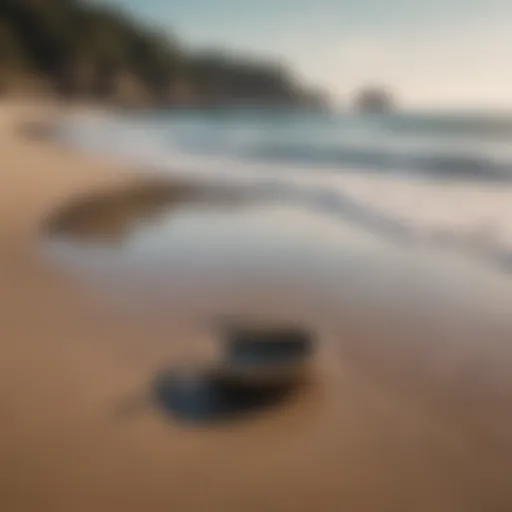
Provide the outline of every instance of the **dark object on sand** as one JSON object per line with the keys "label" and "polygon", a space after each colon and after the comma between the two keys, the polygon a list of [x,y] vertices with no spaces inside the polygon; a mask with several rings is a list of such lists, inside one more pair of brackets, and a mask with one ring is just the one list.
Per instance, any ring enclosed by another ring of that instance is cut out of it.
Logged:
{"label": "dark object on sand", "polygon": [[298,386],[289,385],[277,385],[264,387],[245,385],[235,381],[226,380],[222,370],[214,368],[190,368],[163,373],[154,381],[154,396],[161,407],[174,416],[186,422],[209,424],[223,422],[240,418],[257,411],[279,405],[298,390]]}
{"label": "dark object on sand", "polygon": [[220,363],[216,365],[172,370],[161,375],[154,383],[154,394],[157,401],[164,409],[181,419],[190,422],[209,423],[230,420],[279,404],[298,391],[306,380],[313,350],[313,341],[312,336],[300,329],[288,328],[254,328],[229,326],[224,334],[225,344]]}
{"label": "dark object on sand", "polygon": [[301,380],[307,375],[312,355],[314,342],[311,335],[301,329],[291,328],[262,328],[228,327],[225,356],[219,370],[226,380],[253,386],[269,386],[285,384],[292,384]]}

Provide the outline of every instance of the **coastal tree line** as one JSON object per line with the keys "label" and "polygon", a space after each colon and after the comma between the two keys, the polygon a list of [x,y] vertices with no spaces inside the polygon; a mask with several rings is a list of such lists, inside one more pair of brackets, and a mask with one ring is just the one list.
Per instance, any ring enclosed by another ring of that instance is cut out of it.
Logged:
{"label": "coastal tree line", "polygon": [[146,104],[216,103],[239,101],[249,101],[314,104],[323,102],[322,94],[302,88],[289,71],[274,63],[256,61],[244,58],[234,59],[217,52],[196,53],[186,50],[176,38],[141,23],[121,11],[103,5],[75,0],[0,0],[0,91],[11,92],[33,89],[72,98],[93,98],[101,100]]}

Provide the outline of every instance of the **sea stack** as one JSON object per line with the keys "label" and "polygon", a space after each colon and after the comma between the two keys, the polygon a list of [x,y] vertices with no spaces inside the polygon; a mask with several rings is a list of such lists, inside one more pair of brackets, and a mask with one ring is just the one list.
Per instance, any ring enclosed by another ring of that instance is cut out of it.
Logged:
{"label": "sea stack", "polygon": [[372,86],[370,87],[366,87],[362,89],[356,94],[355,101],[355,107],[356,111],[362,114],[380,114],[387,113],[394,110],[395,102],[392,93],[383,87]]}

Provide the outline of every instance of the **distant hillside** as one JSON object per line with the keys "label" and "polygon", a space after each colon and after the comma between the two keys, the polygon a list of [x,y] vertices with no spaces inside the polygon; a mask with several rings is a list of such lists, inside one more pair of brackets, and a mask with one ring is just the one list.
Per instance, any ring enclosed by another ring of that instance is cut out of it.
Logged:
{"label": "distant hillside", "polygon": [[0,0],[0,92],[10,93],[31,91],[60,95],[70,98],[87,98],[133,105],[174,104],[220,104],[236,102],[249,102],[318,105],[323,103],[322,95],[305,90],[292,77],[290,73],[273,64],[239,59],[231,59],[219,54],[194,55],[184,50],[176,40],[139,23],[119,11],[74,0]]}

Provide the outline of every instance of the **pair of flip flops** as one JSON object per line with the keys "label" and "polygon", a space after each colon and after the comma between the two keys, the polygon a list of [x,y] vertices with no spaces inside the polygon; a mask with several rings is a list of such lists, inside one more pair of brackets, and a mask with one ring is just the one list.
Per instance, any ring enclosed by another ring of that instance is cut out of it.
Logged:
{"label": "pair of flip flops", "polygon": [[307,376],[313,350],[313,341],[310,335],[300,330],[292,329],[261,329],[236,327],[228,330],[225,337],[225,355],[220,364],[205,368],[185,368],[164,376],[156,384],[156,395],[162,405],[170,412],[185,420],[197,422],[209,422],[228,419],[278,403],[292,393]]}

